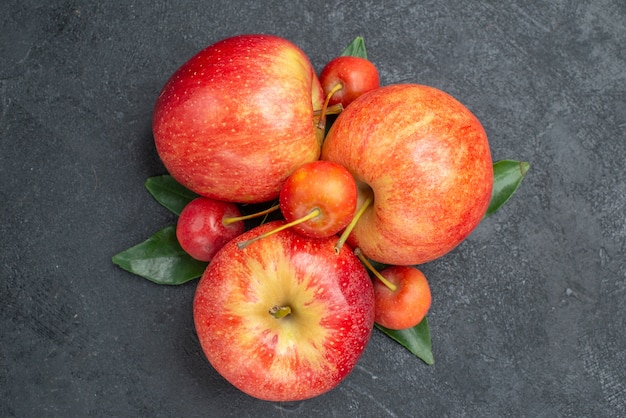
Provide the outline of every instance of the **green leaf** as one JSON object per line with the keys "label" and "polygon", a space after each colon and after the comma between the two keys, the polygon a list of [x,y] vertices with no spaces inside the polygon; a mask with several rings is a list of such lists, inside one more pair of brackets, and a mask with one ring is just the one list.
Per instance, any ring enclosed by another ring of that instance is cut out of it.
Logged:
{"label": "green leaf", "polygon": [[495,212],[508,201],[518,188],[530,168],[529,162],[523,162],[511,160],[502,160],[493,164],[494,178],[492,196],[486,213],[485,218],[491,215]]}
{"label": "green leaf", "polygon": [[159,231],[143,242],[115,255],[112,259],[113,263],[130,272],[145,278],[157,284],[178,285],[200,277],[208,264],[194,259],[183,250],[176,239],[175,226],[168,226]]}
{"label": "green leaf", "polygon": [[367,55],[366,51],[363,37],[358,36],[342,51],[341,56],[354,56],[363,58],[367,59]]}
{"label": "green leaf", "polygon": [[192,200],[199,196],[195,193],[189,190],[176,181],[171,175],[163,175],[149,178],[146,182],[145,186],[152,196],[162,205],[175,214],[179,215],[185,206]]}
{"label": "green leaf", "polygon": [[392,330],[384,327],[378,324],[374,325],[385,334],[403,346],[427,364],[432,366],[434,363],[434,358],[432,352],[432,347],[430,334],[427,317],[423,317],[425,318],[417,325],[415,327],[402,330]]}

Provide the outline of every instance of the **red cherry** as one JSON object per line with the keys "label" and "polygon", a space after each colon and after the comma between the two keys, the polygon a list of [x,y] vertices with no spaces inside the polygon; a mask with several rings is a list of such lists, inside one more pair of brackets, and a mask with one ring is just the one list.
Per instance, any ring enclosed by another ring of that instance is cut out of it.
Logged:
{"label": "red cherry", "polygon": [[379,75],[376,66],[370,61],[364,58],[352,56],[339,56],[327,63],[320,74],[320,81],[326,97],[333,92],[327,104],[331,106],[340,102],[345,108],[355,99],[361,95],[380,86]]}
{"label": "red cherry", "polygon": [[378,280],[374,280],[375,304],[375,322],[387,328],[397,330],[414,327],[422,321],[430,308],[432,299],[430,288],[427,279],[419,269],[411,266],[390,266],[379,272],[389,283]]}
{"label": "red cherry", "polygon": [[223,223],[224,219],[240,217],[241,213],[234,203],[220,201],[204,197],[199,197],[187,204],[181,213],[177,223],[176,235],[180,245],[190,256],[201,261],[210,261],[217,252],[230,240],[243,233],[245,226],[243,222]]}

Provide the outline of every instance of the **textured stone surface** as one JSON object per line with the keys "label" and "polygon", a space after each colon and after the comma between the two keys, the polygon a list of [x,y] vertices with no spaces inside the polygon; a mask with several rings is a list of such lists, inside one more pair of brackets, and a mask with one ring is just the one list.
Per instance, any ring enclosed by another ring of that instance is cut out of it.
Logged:
{"label": "textured stone surface", "polygon": [[[0,416],[269,416],[546,416],[626,416],[626,64],[626,4],[623,0],[506,2],[410,1],[385,2],[221,1],[181,3],[139,0],[131,3],[11,0],[0,3],[0,388]],[[197,50],[224,37],[245,32],[273,33],[289,38],[305,50],[318,70],[357,35],[364,36],[370,58],[379,66],[383,84],[414,82],[436,86],[455,95],[479,116],[490,137],[494,160],[511,158],[530,161],[532,169],[515,197],[452,253],[423,267],[435,295],[430,320],[436,365],[428,367],[377,331],[355,371],[336,390],[318,398],[289,406],[250,399],[227,384],[205,361],[194,332],[190,310],[195,284],[163,288],[120,270],[111,263],[111,255],[143,240],[176,219],[152,199],[142,186],[147,177],[165,173],[153,147],[150,125],[153,102],[168,76]]]}

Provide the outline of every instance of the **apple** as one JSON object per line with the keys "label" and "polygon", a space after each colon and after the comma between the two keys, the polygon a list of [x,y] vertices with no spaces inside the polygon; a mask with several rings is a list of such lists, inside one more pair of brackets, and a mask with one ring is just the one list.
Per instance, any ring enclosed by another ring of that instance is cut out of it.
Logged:
{"label": "apple", "polygon": [[375,322],[386,328],[397,330],[411,328],[419,324],[426,315],[431,306],[432,296],[428,282],[423,272],[412,266],[390,266],[380,271],[380,275],[385,278],[386,282],[379,280],[374,281],[375,307]]}
{"label": "apple", "polygon": [[244,232],[245,226],[243,222],[234,222],[227,224],[223,220],[242,216],[240,210],[234,203],[219,201],[204,197],[198,197],[187,204],[181,212],[176,225],[176,237],[182,248],[192,257],[201,261],[209,262],[221,247],[229,241]]}
{"label": "apple", "polygon": [[360,96],[338,116],[328,133],[322,149],[322,159],[335,162],[347,168],[355,178],[359,190],[358,209],[362,214],[347,238],[347,242],[353,247],[359,247],[368,258],[388,265],[414,265],[428,262],[444,255],[459,245],[477,226],[486,212],[491,196],[493,180],[493,169],[488,140],[482,125],[469,109],[450,95],[436,88],[414,84],[397,84],[378,88]]}
{"label": "apple", "polygon": [[273,221],[250,230],[226,244],[215,256],[198,283],[193,302],[194,323],[203,352],[216,371],[234,386],[253,397],[271,401],[293,401],[311,398],[333,389],[351,372],[369,341],[374,322],[374,303],[373,286],[366,269],[347,245],[337,256],[333,249],[336,240],[332,238],[315,239],[303,236],[288,228],[253,243],[241,251],[237,246],[238,242],[252,238],[277,227],[285,221]]}
{"label": "apple", "polygon": [[329,61],[322,70],[319,77],[325,96],[331,95],[328,101],[328,105],[342,104],[345,109],[354,99],[367,92],[375,89],[380,86],[379,74],[375,65],[370,61],[364,58],[353,56],[338,56]]}
{"label": "apple", "polygon": [[324,131],[316,126],[320,116],[313,113],[322,107],[324,101],[322,87],[308,58],[296,45],[280,37],[269,35],[247,34],[224,39],[203,49],[177,69],[164,86],[156,102],[153,115],[153,133],[157,152],[167,170],[179,183],[198,194],[218,200],[246,203],[258,203],[276,198],[284,181],[300,165],[318,159]]}

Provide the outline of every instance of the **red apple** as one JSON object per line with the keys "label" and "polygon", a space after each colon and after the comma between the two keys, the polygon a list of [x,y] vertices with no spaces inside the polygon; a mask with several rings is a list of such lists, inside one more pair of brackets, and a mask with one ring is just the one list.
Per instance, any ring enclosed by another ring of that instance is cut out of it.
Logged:
{"label": "red apple", "polygon": [[241,212],[234,203],[219,201],[199,196],[184,207],[177,221],[176,234],[179,244],[192,257],[201,261],[210,261],[220,248],[229,241],[244,232],[244,222],[234,222],[226,225],[223,220],[241,216]]}
{"label": "red apple", "polygon": [[243,392],[260,399],[274,401],[291,401],[307,399],[325,393],[338,385],[351,371],[360,357],[370,338],[374,317],[373,286],[366,270],[350,249],[346,246],[337,256],[334,251],[335,238],[316,239],[305,237],[289,229],[271,235],[240,250],[236,243],[259,235],[280,225],[284,221],[274,221],[248,231],[225,245],[214,258],[201,278],[195,293],[193,311],[196,330],[202,348],[211,365],[228,381]]}
{"label": "red apple", "polygon": [[361,95],[380,86],[379,75],[376,66],[370,61],[364,58],[353,56],[340,56],[329,61],[320,73],[320,81],[326,97],[329,94],[338,86],[342,87],[332,94],[328,103],[330,105],[341,103],[345,109],[352,101]]}
{"label": "red apple", "polygon": [[320,110],[323,103],[323,91],[309,60],[299,48],[288,40],[276,36],[251,34],[224,39],[202,50],[181,66],[166,83],[156,102],[153,118],[153,130],[156,149],[167,170],[181,184],[199,194],[219,200],[250,203],[267,201],[276,198],[285,179],[303,163],[318,160],[323,132],[317,126],[319,116],[314,116],[314,110]]}
{"label": "red apple", "polygon": [[298,233],[315,238],[329,237],[336,234],[346,227],[354,215],[357,201],[357,190],[355,182],[349,171],[338,164],[326,161],[316,161],[305,164],[297,169],[286,181],[281,189],[279,198],[281,210],[286,221],[290,223],[306,218],[311,218],[303,222],[294,224],[292,228]]}
{"label": "red apple", "polygon": [[339,163],[348,169],[356,179],[359,190],[359,211],[368,197],[373,198],[373,203],[365,209],[348,238],[348,244],[360,248],[367,257],[384,264],[397,265],[413,265],[428,262],[446,254],[460,244],[477,226],[486,212],[491,196],[493,180],[493,168],[487,136],[478,119],[460,102],[448,94],[433,87],[411,84],[384,86],[359,97],[339,115],[326,137],[322,151],[322,159]]}
{"label": "red apple", "polygon": [[411,266],[390,266],[379,272],[392,286],[379,280],[374,280],[375,304],[375,322],[387,328],[397,330],[411,328],[419,324],[426,315],[431,306],[432,296],[427,279],[419,269]]}

